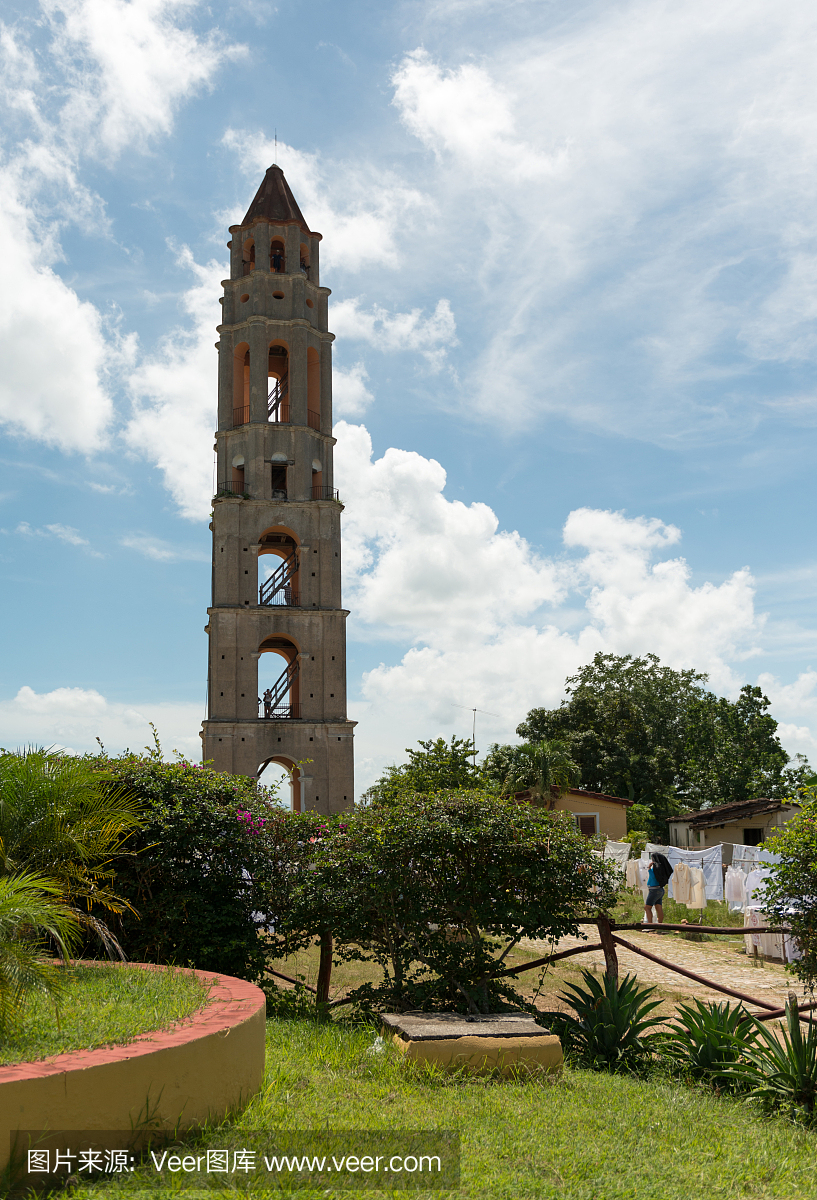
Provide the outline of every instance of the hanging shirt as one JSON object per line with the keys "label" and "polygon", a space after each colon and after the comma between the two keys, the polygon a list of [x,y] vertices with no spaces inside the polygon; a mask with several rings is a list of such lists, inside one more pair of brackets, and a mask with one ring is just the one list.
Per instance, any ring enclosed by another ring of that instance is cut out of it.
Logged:
{"label": "hanging shirt", "polygon": [[679,903],[689,905],[691,897],[692,889],[691,869],[686,863],[680,862],[675,868],[673,875],[673,895],[675,900]]}
{"label": "hanging shirt", "polygon": [[689,867],[690,873],[691,891],[690,898],[687,902],[687,907],[691,909],[705,909],[707,902],[705,880],[703,869],[699,867]]}
{"label": "hanging shirt", "polygon": [[772,875],[768,867],[753,869],[747,876],[745,882],[745,887],[746,901],[747,905],[761,906],[765,889],[765,881]]}
{"label": "hanging shirt", "polygon": [[726,871],[725,884],[725,899],[743,904],[746,902],[745,880],[746,876],[740,868],[733,866],[729,866]]}
{"label": "hanging shirt", "polygon": [[641,882],[639,868],[639,863],[637,859],[630,859],[626,865],[626,882],[628,887],[640,887]]}

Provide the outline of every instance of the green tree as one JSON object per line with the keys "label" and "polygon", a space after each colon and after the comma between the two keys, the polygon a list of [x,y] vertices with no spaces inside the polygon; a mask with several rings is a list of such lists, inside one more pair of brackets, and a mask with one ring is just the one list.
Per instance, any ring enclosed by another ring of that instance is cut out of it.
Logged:
{"label": "green tree", "polygon": [[99,910],[120,915],[129,903],[117,894],[111,860],[125,851],[128,841],[143,822],[138,798],[122,782],[115,782],[105,771],[95,772],[89,761],[36,747],[20,753],[0,752],[0,876],[30,871],[53,880],[59,887],[62,900],[86,930],[101,938],[109,953],[119,949],[115,940]]}
{"label": "green tree", "polygon": [[[592,662],[566,681],[566,698],[558,709],[533,709],[516,730],[527,741],[558,739],[565,741],[579,766],[581,787],[631,799],[651,812],[650,832],[656,837],[666,837],[666,818],[685,808],[698,808],[759,795],[785,796],[793,784],[786,772],[787,757],[776,736],[776,723],[768,712],[769,701],[757,687],[745,686],[735,702],[714,695],[704,687],[708,676],[690,669],[678,671],[662,665],[655,654],[638,657],[597,653]],[[808,764],[801,761],[795,771],[807,777]]]}
{"label": "green tree", "polygon": [[526,743],[516,747],[492,747],[483,765],[483,772],[487,778],[496,782],[502,795],[511,795],[519,791],[530,790],[533,802],[539,806],[550,808],[553,803],[553,789],[559,796],[579,781],[580,769],[571,755],[569,745],[566,741],[552,740],[532,744]]}
{"label": "green tree", "polygon": [[759,796],[782,797],[787,791],[785,773],[788,757],[776,735],[777,723],[768,711],[770,703],[760,688],[745,684],[735,703],[706,691],[689,705],[685,757],[678,772],[683,776],[689,807],[699,808],[729,801],[750,799]]}
{"label": "green tree", "polygon": [[472,789],[480,786],[482,776],[472,760],[474,749],[472,741],[453,736],[449,744],[441,736],[434,740],[418,741],[421,750],[406,749],[410,761],[399,766],[393,765],[360,797],[363,805],[391,803],[401,794],[406,792],[428,794],[435,791],[465,788]]}
{"label": "green tree", "polygon": [[506,976],[507,953],[524,937],[552,939],[579,932],[578,921],[612,905],[616,891],[611,866],[596,856],[566,814],[548,812],[483,792],[458,790],[424,794],[402,793],[391,803],[362,810],[342,821],[334,819],[316,845],[311,869],[300,875],[305,911],[314,911],[323,904],[340,960],[375,960],[384,972],[381,985],[357,988],[357,998],[405,1008],[444,1006],[480,1013],[521,1000]]}

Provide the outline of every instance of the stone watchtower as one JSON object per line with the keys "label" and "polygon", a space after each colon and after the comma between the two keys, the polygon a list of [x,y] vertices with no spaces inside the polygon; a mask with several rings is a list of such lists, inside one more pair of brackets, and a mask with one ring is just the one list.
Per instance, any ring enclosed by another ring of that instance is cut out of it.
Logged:
{"label": "stone watchtower", "polygon": [[348,612],[341,607],[340,504],[333,482],[331,361],[333,336],[326,325],[329,289],[319,286],[319,234],[310,232],[279,166],[270,167],[241,225],[232,227],[230,279],[224,281],[223,323],[220,327],[216,491],[211,528],[213,535],[212,599],[209,615],[208,717],[202,729],[204,756],[216,770],[255,777],[270,763],[281,764],[291,772],[293,809],[329,813],[351,807],[353,800],[353,722],[347,721],[345,625]]}

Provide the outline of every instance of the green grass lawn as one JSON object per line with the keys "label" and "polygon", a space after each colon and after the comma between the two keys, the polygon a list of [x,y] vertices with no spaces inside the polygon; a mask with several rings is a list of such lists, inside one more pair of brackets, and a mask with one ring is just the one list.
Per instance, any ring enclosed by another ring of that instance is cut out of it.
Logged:
{"label": "green grass lawn", "polygon": [[6,1032],[0,1041],[0,1065],[41,1059],[66,1052],[128,1042],[143,1032],[167,1028],[196,1011],[206,1003],[209,988],[196,977],[172,968],[159,971],[146,970],[127,965],[106,963],[98,966],[77,966],[69,968],[67,987],[57,1009],[53,1001],[36,994],[26,1002],[18,1028]]}
{"label": "green grass lawn", "polygon": [[[404,1065],[392,1050],[371,1054],[375,1030],[301,1022],[269,1022],[264,1089],[230,1128],[231,1144],[242,1130],[459,1130],[462,1137],[462,1183],[458,1194],[470,1200],[715,1200],[722,1197],[817,1198],[817,1136],[778,1119],[764,1119],[743,1103],[663,1078],[642,1080],[567,1069],[561,1078],[510,1082],[419,1073]],[[186,1189],[178,1175],[165,1183],[143,1167],[119,1182],[78,1185],[68,1193],[77,1200],[204,1194]],[[195,1153],[225,1144],[226,1126],[188,1140]],[[302,1198],[353,1196],[355,1192],[327,1186],[297,1189]],[[253,1197],[288,1195],[277,1188],[253,1187]],[[366,1189],[365,1194],[383,1196],[402,1193]],[[440,1192],[411,1190],[413,1195],[427,1198]]]}

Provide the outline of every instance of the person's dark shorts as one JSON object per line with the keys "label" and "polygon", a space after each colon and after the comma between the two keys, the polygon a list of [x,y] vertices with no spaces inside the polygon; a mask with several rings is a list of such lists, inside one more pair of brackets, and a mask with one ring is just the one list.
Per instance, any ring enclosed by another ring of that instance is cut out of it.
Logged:
{"label": "person's dark shorts", "polygon": [[665,890],[663,887],[651,887],[648,891],[645,903],[646,908],[661,904],[664,896]]}

